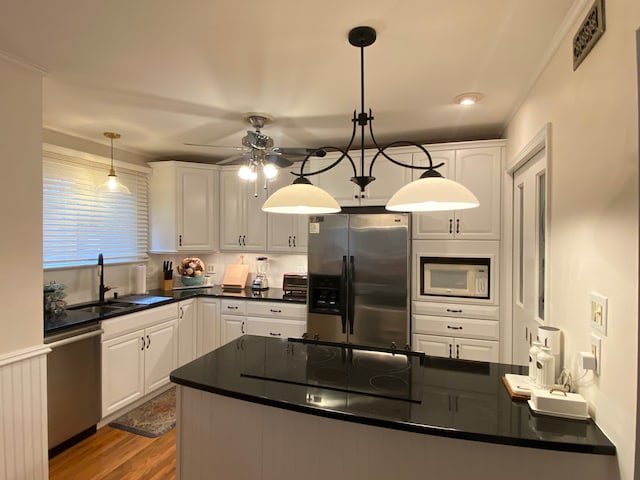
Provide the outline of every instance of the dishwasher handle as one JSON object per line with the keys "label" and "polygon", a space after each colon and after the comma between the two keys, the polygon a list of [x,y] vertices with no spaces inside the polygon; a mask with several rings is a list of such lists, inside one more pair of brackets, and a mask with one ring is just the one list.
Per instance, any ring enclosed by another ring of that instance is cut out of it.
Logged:
{"label": "dishwasher handle", "polygon": [[65,338],[61,340],[56,341],[46,344],[46,346],[53,349],[62,346],[80,341],[97,336],[100,336],[103,332],[102,328],[101,329],[93,330],[86,333],[83,333]]}

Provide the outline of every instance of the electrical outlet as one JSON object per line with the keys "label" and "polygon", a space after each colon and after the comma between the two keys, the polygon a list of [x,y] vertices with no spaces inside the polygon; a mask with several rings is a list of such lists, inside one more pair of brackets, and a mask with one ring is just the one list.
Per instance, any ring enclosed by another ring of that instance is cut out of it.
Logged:
{"label": "electrical outlet", "polygon": [[591,333],[591,352],[594,356],[596,361],[595,375],[600,375],[601,369],[601,356],[602,340],[598,335]]}
{"label": "electrical outlet", "polygon": [[607,307],[608,301],[607,297],[594,293],[589,293],[590,303],[590,321],[592,328],[597,330],[606,335],[607,331]]}
{"label": "electrical outlet", "polygon": [[215,264],[207,264],[206,267],[206,273],[215,273]]}

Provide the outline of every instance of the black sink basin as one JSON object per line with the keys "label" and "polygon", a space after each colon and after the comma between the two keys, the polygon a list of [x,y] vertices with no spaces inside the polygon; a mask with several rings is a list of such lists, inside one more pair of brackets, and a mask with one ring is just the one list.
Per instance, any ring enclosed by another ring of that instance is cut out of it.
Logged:
{"label": "black sink basin", "polygon": [[68,307],[68,310],[73,310],[85,312],[95,314],[101,315],[105,315],[120,312],[129,309],[135,308],[135,306],[129,303],[117,302],[109,302],[107,303],[103,303],[87,304],[75,306]]}

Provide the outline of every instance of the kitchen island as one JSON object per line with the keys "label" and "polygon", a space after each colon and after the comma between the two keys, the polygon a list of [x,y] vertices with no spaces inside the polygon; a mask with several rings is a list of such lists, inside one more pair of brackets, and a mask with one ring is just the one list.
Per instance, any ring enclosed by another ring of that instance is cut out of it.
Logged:
{"label": "kitchen island", "polygon": [[171,373],[171,380],[178,384],[178,470],[182,479],[219,477],[236,479],[413,478],[564,478],[575,475],[588,479],[619,479],[614,446],[593,422],[533,415],[526,403],[511,400],[500,379],[506,373],[522,373],[521,367],[438,358],[402,352],[390,353],[309,342],[244,336],[178,369]]}

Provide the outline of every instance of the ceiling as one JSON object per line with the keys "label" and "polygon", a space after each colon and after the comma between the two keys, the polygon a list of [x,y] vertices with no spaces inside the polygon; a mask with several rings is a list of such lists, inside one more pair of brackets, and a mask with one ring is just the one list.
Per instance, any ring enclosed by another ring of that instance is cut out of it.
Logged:
{"label": "ceiling", "polygon": [[[360,51],[348,43],[347,34],[354,26],[367,25],[376,28],[378,40],[365,50],[365,107],[373,109],[375,138],[381,143],[404,139],[424,143],[501,137],[504,126],[549,58],[556,34],[584,0],[538,0],[534,1],[478,0],[325,0],[318,2],[291,0],[252,1],[248,0],[112,0],[108,2],[93,0],[1,0],[5,4],[0,17],[0,52],[46,71],[43,90],[43,126],[48,129],[107,145],[101,132],[114,131],[123,134],[116,147],[156,158],[202,161],[220,159],[235,155],[232,149],[184,146],[190,142],[239,147],[248,125],[242,117],[247,112],[266,112],[275,119],[262,130],[274,138],[276,146],[315,148],[330,145],[345,146],[350,138],[352,111],[360,109]],[[482,92],[485,98],[472,108],[453,104],[454,96],[469,91]]]}

